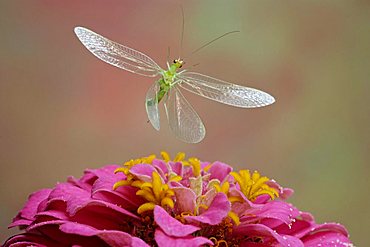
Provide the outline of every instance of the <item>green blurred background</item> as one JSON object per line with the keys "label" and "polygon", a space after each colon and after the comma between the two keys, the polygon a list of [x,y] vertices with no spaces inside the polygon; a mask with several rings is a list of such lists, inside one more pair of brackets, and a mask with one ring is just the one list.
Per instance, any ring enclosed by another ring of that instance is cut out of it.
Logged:
{"label": "green blurred background", "polygon": [[[42,188],[54,186],[57,181],[64,181],[68,175],[80,176],[85,168],[96,168],[108,163],[121,163],[129,159],[167,150],[173,156],[179,151],[210,161],[221,160],[238,168],[256,169],[287,187],[295,188],[295,195],[289,200],[302,210],[312,212],[318,222],[337,221],[347,226],[355,245],[367,246],[370,226],[370,178],[369,158],[370,90],[370,3],[365,1],[173,1],[0,1],[0,144],[0,242],[16,231],[5,229],[32,191]],[[188,93],[184,93],[202,118],[207,129],[206,138],[200,144],[192,145],[178,141],[170,132],[162,109],[162,127],[159,133],[148,124],[144,104],[145,94],[153,79],[132,74],[103,63],[88,52],[74,35],[73,28],[78,25],[88,27],[103,35],[149,55],[161,66],[165,66],[168,45],[171,47],[171,60],[178,57],[181,32],[181,5],[185,10],[185,31],[183,53],[188,54],[206,42],[228,31],[237,30],[242,32],[224,38],[185,60],[188,69],[240,84],[261,89],[274,95],[278,102],[266,108],[248,110],[235,108],[210,101]]]}

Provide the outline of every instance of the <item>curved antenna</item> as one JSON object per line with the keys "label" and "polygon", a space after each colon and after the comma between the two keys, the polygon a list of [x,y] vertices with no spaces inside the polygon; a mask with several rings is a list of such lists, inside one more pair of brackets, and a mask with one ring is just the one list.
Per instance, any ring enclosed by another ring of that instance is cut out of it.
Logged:
{"label": "curved antenna", "polygon": [[182,30],[181,34],[180,49],[180,55],[179,57],[183,56],[182,55],[183,44],[184,32],[185,21],[184,14],[183,6],[181,5],[180,4],[182,16]]}
{"label": "curved antenna", "polygon": [[219,39],[233,33],[241,32],[237,30],[234,31],[232,31],[225,33],[222,35],[208,42],[192,52],[191,55],[195,54],[197,52],[207,46]]}

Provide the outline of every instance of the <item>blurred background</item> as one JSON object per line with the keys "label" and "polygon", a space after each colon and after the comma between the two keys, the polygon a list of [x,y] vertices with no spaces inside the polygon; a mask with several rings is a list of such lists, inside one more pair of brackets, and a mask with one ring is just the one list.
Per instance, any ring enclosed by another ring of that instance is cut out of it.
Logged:
{"label": "blurred background", "polygon": [[[0,1],[0,236],[1,243],[17,230],[5,230],[32,191],[51,186],[71,175],[79,177],[85,168],[97,168],[106,164],[117,163],[166,150],[173,156],[180,151],[207,161],[223,161],[238,169],[256,169],[284,186],[293,188],[296,192],[290,200],[301,210],[312,212],[318,222],[334,221],[344,224],[350,232],[352,241],[359,246],[367,245],[370,226],[370,178],[369,155],[370,139],[370,80],[370,5],[368,1],[292,1],[286,2],[260,1],[44,1]],[[161,131],[157,132],[148,124],[144,104],[145,94],[154,79],[129,73],[104,63],[87,51],[73,33],[74,26],[85,26],[111,39],[147,54],[164,68],[167,58],[167,49],[171,48],[170,60],[179,57],[182,21],[180,4],[185,11],[184,51],[187,69],[243,85],[258,88],[271,94],[278,100],[273,106],[250,110],[234,108],[184,92],[186,96],[203,120],[207,129],[207,135],[203,142],[194,145],[181,142],[171,134],[162,108]],[[226,37],[190,56],[191,52],[219,35],[232,30],[242,31]]]}

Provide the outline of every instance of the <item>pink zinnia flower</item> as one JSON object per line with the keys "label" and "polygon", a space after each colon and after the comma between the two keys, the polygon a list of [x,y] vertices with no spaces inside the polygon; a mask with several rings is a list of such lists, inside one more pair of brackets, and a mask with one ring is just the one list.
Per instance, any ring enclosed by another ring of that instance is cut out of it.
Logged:
{"label": "pink zinnia flower", "polygon": [[334,223],[317,224],[310,214],[299,210],[285,201],[294,191],[283,188],[274,181],[255,172],[244,170],[235,173],[230,166],[220,162],[202,162],[195,158],[185,159],[185,154],[179,153],[172,161],[167,153],[161,152],[162,159],[157,159],[154,155],[126,162],[123,166],[110,165],[94,170],[86,170],[81,179],[71,177],[64,183],[59,183],[52,189],[42,189],[32,194],[23,208],[14,219],[10,227],[18,226],[25,231],[21,234],[13,236],[4,243],[4,247],[14,246],[170,246],[291,246],[352,246],[346,229],[341,225]]}

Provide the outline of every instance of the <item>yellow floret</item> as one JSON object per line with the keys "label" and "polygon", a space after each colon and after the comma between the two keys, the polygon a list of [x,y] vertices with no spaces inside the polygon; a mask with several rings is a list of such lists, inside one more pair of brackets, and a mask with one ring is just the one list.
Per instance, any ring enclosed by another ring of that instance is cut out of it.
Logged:
{"label": "yellow floret", "polygon": [[266,184],[266,182],[270,181],[270,179],[264,176],[263,177],[256,171],[251,175],[249,170],[242,170],[238,172],[240,173],[234,172],[229,173],[234,177],[235,180],[239,185],[242,192],[249,200],[254,201],[259,195],[268,194],[271,198],[272,199],[279,196],[278,191],[274,188],[273,188]]}
{"label": "yellow floret", "polygon": [[167,206],[173,209],[174,205],[174,202],[172,198],[175,194],[173,190],[169,188],[168,184],[163,183],[161,177],[157,172],[153,171],[152,176],[152,181],[148,182],[142,183],[140,189],[135,194],[142,197],[149,203],[145,203],[141,206],[139,208],[137,212],[141,214],[146,211],[153,210],[155,205],[159,205],[163,207]]}

